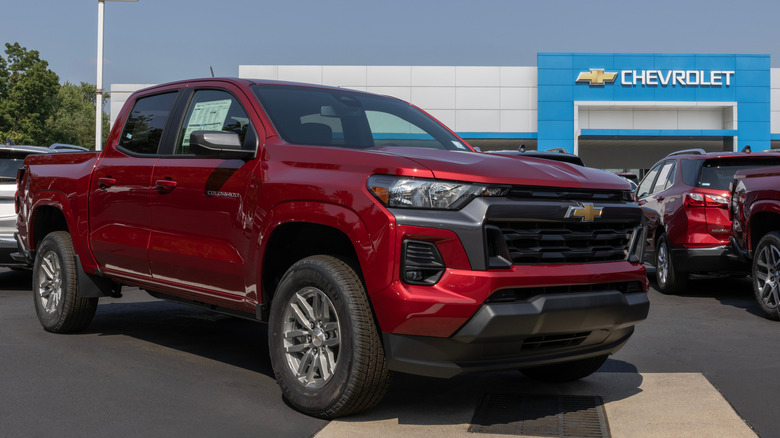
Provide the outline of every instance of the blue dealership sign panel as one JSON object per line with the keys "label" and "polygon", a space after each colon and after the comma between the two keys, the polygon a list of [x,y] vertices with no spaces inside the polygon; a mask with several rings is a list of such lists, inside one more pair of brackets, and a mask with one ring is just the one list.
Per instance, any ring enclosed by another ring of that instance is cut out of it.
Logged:
{"label": "blue dealership sign panel", "polygon": [[[561,146],[572,152],[578,136],[595,136],[647,138],[670,137],[737,137],[737,150],[749,144],[753,150],[770,149],[771,79],[770,55],[651,54],[610,54],[538,53],[538,149],[543,150]],[[699,109],[719,109],[724,111],[723,121],[718,127],[706,126],[700,129],[694,126],[632,127],[621,125],[592,127],[579,122],[576,109],[581,108],[610,108],[624,111],[653,108],[661,110],[678,108],[693,112]]]}

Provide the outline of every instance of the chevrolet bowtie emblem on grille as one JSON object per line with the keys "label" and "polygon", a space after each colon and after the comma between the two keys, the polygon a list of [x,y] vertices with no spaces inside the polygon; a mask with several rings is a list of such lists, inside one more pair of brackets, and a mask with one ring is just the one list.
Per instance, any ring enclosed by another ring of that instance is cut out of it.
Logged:
{"label": "chevrolet bowtie emblem on grille", "polygon": [[580,72],[575,82],[588,82],[590,86],[604,86],[604,84],[608,82],[611,83],[615,81],[618,74],[617,72],[613,72],[605,73],[605,69],[590,69],[589,72]]}
{"label": "chevrolet bowtie emblem on grille", "polygon": [[564,218],[580,218],[584,222],[593,222],[595,218],[600,218],[602,214],[603,207],[596,207],[591,203],[583,203],[582,206],[570,206]]}

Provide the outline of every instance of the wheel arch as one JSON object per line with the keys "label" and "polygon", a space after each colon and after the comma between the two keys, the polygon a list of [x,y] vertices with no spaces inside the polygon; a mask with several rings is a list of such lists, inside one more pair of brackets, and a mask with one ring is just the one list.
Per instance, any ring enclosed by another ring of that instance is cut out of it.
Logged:
{"label": "wheel arch", "polygon": [[87,206],[84,197],[75,198],[72,203],[65,193],[53,191],[38,193],[30,211],[27,222],[26,237],[26,243],[33,254],[39,243],[50,233],[56,231],[65,231],[71,234],[75,253],[79,258],[85,271],[92,273],[97,269],[97,265],[93,258],[88,244],[89,232],[89,224]]}
{"label": "wheel arch", "polygon": [[368,294],[386,287],[391,281],[393,256],[391,240],[393,234],[389,232],[372,233],[357,213],[342,206],[333,204],[305,202],[290,202],[276,207],[269,216],[268,226],[262,234],[266,236],[261,245],[259,289],[259,298],[264,308],[268,309],[276,289],[284,274],[295,262],[311,255],[322,254],[338,257],[350,265],[360,277]]}
{"label": "wheel arch", "polygon": [[768,233],[774,231],[780,231],[780,213],[772,211],[762,211],[751,215],[749,227],[749,236],[748,241],[750,246],[748,250],[752,251],[756,249],[761,239]]}

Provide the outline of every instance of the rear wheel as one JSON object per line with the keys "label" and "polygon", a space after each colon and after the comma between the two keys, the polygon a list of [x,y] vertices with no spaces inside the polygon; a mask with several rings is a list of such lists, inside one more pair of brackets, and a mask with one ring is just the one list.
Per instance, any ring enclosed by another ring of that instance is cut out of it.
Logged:
{"label": "rear wheel", "polygon": [[306,258],[293,265],[284,276],[272,301],[269,325],[269,349],[275,376],[287,400],[297,409],[307,414],[322,418],[332,418],[360,412],[377,404],[387,391],[390,379],[383,348],[361,279],[349,265],[335,257],[320,255]]}
{"label": "rear wheel", "polygon": [[520,369],[520,371],[529,377],[540,381],[556,383],[574,381],[588,376],[595,372],[604,364],[609,355],[603,355],[595,357],[554,364],[536,367]]}
{"label": "rear wheel", "polygon": [[38,247],[33,272],[33,293],[36,311],[39,321],[45,330],[56,333],[70,333],[82,330],[88,326],[92,320],[97,308],[98,298],[81,298],[78,294],[78,272],[71,237],[67,232],[59,231],[48,234]]}
{"label": "rear wheel", "polygon": [[656,247],[656,281],[659,292],[666,294],[676,293],[684,290],[687,285],[688,276],[687,273],[678,271],[675,267],[672,260],[670,248],[666,233],[663,233],[658,240]]}
{"label": "rear wheel", "polygon": [[780,232],[770,232],[761,239],[754,256],[752,271],[754,294],[759,305],[764,313],[769,319],[780,321]]}

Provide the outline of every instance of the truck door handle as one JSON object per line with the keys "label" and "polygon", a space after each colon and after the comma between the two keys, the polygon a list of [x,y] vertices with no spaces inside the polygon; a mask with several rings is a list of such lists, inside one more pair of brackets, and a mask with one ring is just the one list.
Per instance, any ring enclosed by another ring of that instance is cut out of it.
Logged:
{"label": "truck door handle", "polygon": [[115,185],[116,183],[116,179],[109,177],[100,177],[102,178],[98,178],[98,185],[100,189],[106,189]]}
{"label": "truck door handle", "polygon": [[177,186],[177,182],[173,180],[167,179],[162,179],[155,182],[155,186],[158,191],[162,193],[167,193],[173,190]]}

